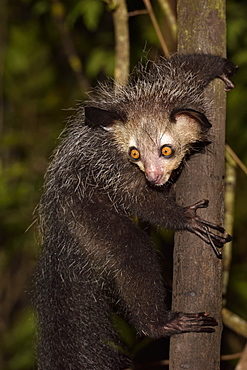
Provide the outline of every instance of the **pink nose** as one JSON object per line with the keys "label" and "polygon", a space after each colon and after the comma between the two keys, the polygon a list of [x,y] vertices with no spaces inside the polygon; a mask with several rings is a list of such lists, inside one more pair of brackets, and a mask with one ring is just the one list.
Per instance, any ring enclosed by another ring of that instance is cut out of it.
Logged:
{"label": "pink nose", "polygon": [[158,184],[160,185],[161,184],[161,180],[163,173],[162,171],[162,173],[158,171],[149,171],[145,173],[145,175],[147,179],[150,183],[158,185]]}

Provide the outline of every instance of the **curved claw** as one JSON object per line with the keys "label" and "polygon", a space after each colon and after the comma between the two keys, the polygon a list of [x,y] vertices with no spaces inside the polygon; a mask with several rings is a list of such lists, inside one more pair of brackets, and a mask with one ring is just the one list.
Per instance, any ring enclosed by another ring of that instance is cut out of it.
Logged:
{"label": "curved claw", "polygon": [[231,80],[230,79],[237,71],[238,70],[238,66],[232,64],[231,62],[227,61],[227,65],[225,67],[225,71],[219,77],[225,84],[225,91],[229,91],[233,89],[235,86]]}
{"label": "curved claw", "polygon": [[235,86],[232,81],[228,78],[228,76],[223,74],[223,75],[220,76],[220,78],[225,84],[225,91],[227,91],[227,92],[232,90]]}

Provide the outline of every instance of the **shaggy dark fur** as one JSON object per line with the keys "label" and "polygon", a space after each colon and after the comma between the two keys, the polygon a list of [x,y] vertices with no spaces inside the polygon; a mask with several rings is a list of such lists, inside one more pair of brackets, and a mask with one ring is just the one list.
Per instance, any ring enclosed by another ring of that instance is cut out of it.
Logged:
{"label": "shaggy dark fur", "polygon": [[[171,312],[166,310],[166,298],[159,266],[152,243],[147,235],[133,223],[129,216],[134,215],[142,220],[176,230],[188,230],[197,234],[207,242],[219,247],[231,239],[229,235],[217,236],[209,228],[213,228],[224,234],[224,229],[201,219],[196,214],[196,208],[207,206],[207,201],[201,201],[196,205],[185,208],[175,203],[170,193],[168,175],[164,173],[161,163],[174,163],[174,170],[179,166],[194,144],[206,140],[210,124],[208,118],[209,102],[204,100],[203,89],[216,77],[225,81],[227,91],[234,86],[229,79],[235,68],[230,62],[220,57],[205,55],[176,55],[169,59],[161,59],[157,64],[151,63],[144,67],[138,67],[130,77],[128,84],[115,89],[108,84],[100,86],[93,97],[78,109],[77,115],[72,119],[46,173],[44,191],[39,210],[43,246],[37,267],[35,304],[38,315],[38,370],[115,370],[127,368],[129,361],[117,348],[120,341],[111,324],[111,312],[120,311],[134,325],[138,331],[152,337],[168,336],[188,331],[211,332],[216,324],[215,319],[204,314],[190,314]],[[175,139],[167,144],[168,154],[159,151],[160,131],[164,135]],[[154,163],[148,157],[155,156]]]}

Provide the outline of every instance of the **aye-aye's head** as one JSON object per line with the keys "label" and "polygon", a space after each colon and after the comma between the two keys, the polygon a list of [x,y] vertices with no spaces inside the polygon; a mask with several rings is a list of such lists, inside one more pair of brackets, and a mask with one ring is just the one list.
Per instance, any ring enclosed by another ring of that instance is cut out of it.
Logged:
{"label": "aye-aye's head", "polygon": [[104,130],[109,132],[117,143],[125,158],[138,167],[144,174],[147,180],[153,185],[160,186],[166,183],[169,179],[173,171],[178,168],[195,143],[205,141],[206,137],[206,133],[211,126],[204,114],[192,109],[174,109],[169,115],[157,106],[153,106],[149,109],[133,109],[133,105],[128,116],[96,107],[85,107],[85,121],[87,125],[92,127],[99,126]]}
{"label": "aye-aye's head", "polygon": [[92,128],[100,127],[111,134],[126,158],[140,169],[145,175],[147,181],[158,186],[165,184],[169,179],[173,171],[178,168],[195,143],[207,141],[207,132],[211,126],[205,114],[211,104],[205,100],[204,91],[206,84],[200,79],[199,72],[193,72],[190,65],[184,62],[178,63],[173,60],[162,60],[160,64],[151,63],[146,66],[139,66],[130,77],[126,85],[117,86],[101,85],[96,92],[96,97],[87,102],[85,109],[85,124]]}

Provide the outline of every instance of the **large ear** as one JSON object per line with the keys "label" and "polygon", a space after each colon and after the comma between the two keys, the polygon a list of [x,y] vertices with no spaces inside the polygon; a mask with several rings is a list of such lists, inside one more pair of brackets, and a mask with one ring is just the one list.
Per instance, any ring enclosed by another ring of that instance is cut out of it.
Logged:
{"label": "large ear", "polygon": [[175,109],[177,110],[173,110],[171,114],[171,121],[174,122],[175,122],[179,120],[184,117],[190,118],[200,124],[200,125],[202,132],[207,132],[212,126],[210,122],[208,120],[206,116],[202,113],[192,109]]}
{"label": "large ear", "polygon": [[123,119],[117,113],[99,108],[95,107],[85,107],[85,124],[90,127],[95,128],[100,126],[107,129],[117,121],[123,121]]}

